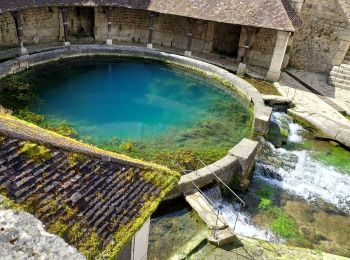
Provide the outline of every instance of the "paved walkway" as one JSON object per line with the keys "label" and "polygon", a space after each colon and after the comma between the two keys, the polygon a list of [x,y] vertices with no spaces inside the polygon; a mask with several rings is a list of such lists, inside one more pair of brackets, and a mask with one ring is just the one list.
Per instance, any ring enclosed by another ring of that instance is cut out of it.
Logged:
{"label": "paved walkway", "polygon": [[[339,110],[345,111],[350,114],[350,91],[345,90],[332,87],[327,84],[327,77],[324,75],[302,71],[294,70],[288,70],[287,73],[282,73],[280,81],[274,85],[276,86],[283,96],[289,97],[295,105],[290,111],[295,115],[307,120],[332,138],[350,147],[350,121],[341,114]],[[310,88],[315,90],[310,92]],[[308,87],[304,87],[306,83]]]}

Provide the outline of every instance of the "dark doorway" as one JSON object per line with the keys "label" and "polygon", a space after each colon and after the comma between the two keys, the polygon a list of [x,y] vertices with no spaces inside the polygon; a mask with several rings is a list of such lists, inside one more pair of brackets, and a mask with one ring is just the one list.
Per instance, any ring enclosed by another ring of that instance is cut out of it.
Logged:
{"label": "dark doorway", "polygon": [[68,15],[69,27],[69,34],[73,42],[76,41],[89,41],[94,40],[94,25],[95,21],[94,16],[94,8],[92,7],[74,7],[69,9]]}
{"label": "dark doorway", "polygon": [[226,55],[232,57],[237,57],[239,46],[239,42],[241,30],[241,26],[234,25],[230,24],[216,23],[215,25],[214,40],[214,44],[213,48],[214,52]]}

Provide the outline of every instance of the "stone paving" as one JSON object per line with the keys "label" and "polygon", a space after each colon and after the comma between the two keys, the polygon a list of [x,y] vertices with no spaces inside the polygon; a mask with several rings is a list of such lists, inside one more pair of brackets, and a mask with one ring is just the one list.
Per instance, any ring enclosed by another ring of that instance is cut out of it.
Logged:
{"label": "stone paving", "polygon": [[188,259],[195,260],[203,259],[208,260],[231,260],[240,259],[245,260],[249,259],[253,260],[258,259],[267,260],[267,259],[271,260],[280,259],[297,260],[304,259],[302,260],[316,259],[314,260],[337,259],[341,260],[348,258],[325,253],[315,250],[293,247],[288,246],[284,244],[277,244],[243,237],[239,237],[239,239],[232,244],[221,247],[217,247],[210,244],[206,244],[193,253]]}
{"label": "stone paving", "polygon": [[303,71],[289,70],[288,72],[292,74],[314,89],[322,95],[318,95],[313,93],[299,82],[286,73],[282,73],[280,81],[274,84],[282,94],[282,95],[291,99],[296,106],[288,111],[294,115],[308,121],[323,132],[328,136],[350,148],[350,121],[336,110],[341,107],[343,111],[349,112],[350,96],[350,91],[345,90],[332,87],[327,85],[327,77],[322,75]]}

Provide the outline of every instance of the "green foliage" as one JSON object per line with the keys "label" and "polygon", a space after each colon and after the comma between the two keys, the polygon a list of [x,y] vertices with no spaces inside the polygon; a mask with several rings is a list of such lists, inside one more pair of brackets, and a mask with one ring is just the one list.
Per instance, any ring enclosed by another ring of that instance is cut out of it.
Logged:
{"label": "green foliage", "polygon": [[271,200],[269,199],[263,198],[262,197],[258,206],[259,209],[264,211],[270,209],[272,206],[273,205]]}
{"label": "green foliage", "polygon": [[63,136],[74,138],[77,138],[78,136],[78,132],[71,126],[66,122],[64,121],[62,122],[57,123],[59,124],[53,124],[47,123],[49,124],[44,125],[44,128],[48,128],[47,129],[55,132]]}
{"label": "green foliage", "polygon": [[263,214],[267,215],[270,221],[269,225],[273,232],[284,238],[288,239],[293,238],[299,238],[298,227],[296,221],[281,208],[274,206],[272,200],[274,196],[274,192],[271,186],[264,185],[257,191],[257,195],[261,198],[258,207],[258,208]]}
{"label": "green foliage", "polygon": [[17,117],[28,122],[33,123],[40,126],[41,125],[44,123],[45,117],[32,112],[27,110],[28,109],[17,110],[16,115]]}
{"label": "green foliage", "polygon": [[296,221],[282,209],[280,208],[275,207],[270,209],[267,212],[269,217],[273,219],[271,226],[272,230],[277,234],[283,237],[288,239],[292,238],[296,238],[300,236],[298,232],[298,227]]}
{"label": "green foliage", "polygon": [[257,192],[257,195],[261,198],[267,199],[271,200],[273,197],[274,191],[272,187],[267,185],[263,185]]}
{"label": "green foliage", "polygon": [[121,150],[127,152],[131,152],[135,150],[135,143],[131,142],[125,142],[121,144],[120,147]]}
{"label": "green foliage", "polygon": [[39,163],[41,162],[49,159],[52,158],[52,154],[50,149],[46,147],[35,143],[29,142],[25,142],[24,144],[18,152],[20,154],[25,154],[28,160],[33,160],[37,163]]}

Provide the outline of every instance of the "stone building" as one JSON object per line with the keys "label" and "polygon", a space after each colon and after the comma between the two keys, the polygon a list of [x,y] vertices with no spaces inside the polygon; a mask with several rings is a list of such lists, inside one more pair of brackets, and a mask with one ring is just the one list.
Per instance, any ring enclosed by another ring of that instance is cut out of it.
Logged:
{"label": "stone building", "polygon": [[285,54],[290,36],[302,24],[292,5],[294,1],[297,6],[300,1],[278,0],[265,0],[261,1],[251,0],[242,1],[238,0],[203,1],[195,0],[168,1],[158,0],[123,1],[101,0],[82,1],[66,0],[62,1],[42,0],[38,1],[30,0],[23,1],[3,1],[0,5],[0,48],[15,47],[19,42],[22,54],[26,53],[25,45],[63,41],[66,45],[77,43],[104,42],[108,44],[117,43],[126,43],[143,44],[151,48],[155,45],[186,50],[185,55],[191,55],[192,51],[207,53],[213,52],[233,57],[240,63],[239,72],[244,74],[246,64],[262,68],[268,80],[278,80],[282,66],[286,65]]}

